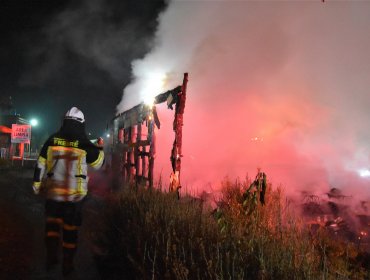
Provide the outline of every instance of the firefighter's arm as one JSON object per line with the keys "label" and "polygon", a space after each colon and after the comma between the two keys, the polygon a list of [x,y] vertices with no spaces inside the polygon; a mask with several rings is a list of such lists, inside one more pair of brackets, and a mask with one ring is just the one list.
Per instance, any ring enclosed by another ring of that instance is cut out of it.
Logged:
{"label": "firefighter's arm", "polygon": [[94,168],[94,169],[98,169],[101,168],[104,163],[105,160],[104,155],[104,151],[99,149],[98,151],[98,155],[96,160],[94,162],[90,163],[90,166]]}
{"label": "firefighter's arm", "polygon": [[47,150],[48,148],[51,137],[50,137],[43,146],[41,150],[40,154],[37,160],[35,167],[33,179],[33,185],[32,185],[34,193],[37,194],[40,192],[41,187],[41,183],[45,173],[46,167]]}
{"label": "firefighter's arm", "polygon": [[98,145],[96,146],[92,144],[89,145],[87,152],[87,162],[92,168],[96,169],[100,169],[104,163],[105,160],[103,146],[104,142],[103,144],[102,138],[100,142],[101,143],[97,143]]}
{"label": "firefighter's arm", "polygon": [[41,184],[42,179],[44,175],[46,167],[46,159],[40,155],[36,163],[35,170],[34,169],[33,185],[32,185],[34,193],[37,194],[40,192]]}

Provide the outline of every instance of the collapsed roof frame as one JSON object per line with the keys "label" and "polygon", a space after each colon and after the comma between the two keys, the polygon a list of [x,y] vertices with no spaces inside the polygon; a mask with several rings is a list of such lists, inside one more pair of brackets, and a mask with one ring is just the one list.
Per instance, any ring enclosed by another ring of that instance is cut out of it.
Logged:
{"label": "collapsed roof frame", "polygon": [[[154,163],[156,148],[155,127],[160,128],[160,123],[155,105],[166,102],[169,109],[173,110],[173,106],[175,105],[173,128],[175,135],[170,158],[172,169],[172,173],[170,179],[169,190],[175,192],[179,195],[179,190],[181,186],[180,176],[181,170],[182,146],[182,135],[183,117],[185,106],[188,77],[188,73],[184,73],[184,76],[182,85],[160,94],[155,97],[153,107],[142,103],[132,108],[117,115],[113,120],[112,142],[113,146],[114,154],[118,155],[120,173],[124,183],[134,183],[153,187],[153,177]],[[147,132],[145,135],[145,128]]]}

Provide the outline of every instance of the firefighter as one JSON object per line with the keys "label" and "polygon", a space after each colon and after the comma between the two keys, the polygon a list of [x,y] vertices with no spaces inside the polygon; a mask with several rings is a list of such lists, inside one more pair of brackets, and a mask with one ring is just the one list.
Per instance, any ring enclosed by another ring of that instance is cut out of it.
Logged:
{"label": "firefighter", "polygon": [[77,246],[78,231],[82,221],[82,217],[81,212],[84,199],[87,193],[87,183],[88,181],[87,170],[88,165],[95,169],[99,169],[103,165],[104,159],[104,155],[103,148],[90,142],[85,133],[85,120],[84,115],[77,107],[73,107],[65,114],[62,126],[59,131],[49,137],[42,148],[35,167],[33,183],[33,189],[36,194],[41,194],[46,197],[45,204],[45,238],[47,258],[46,263],[47,271],[59,263],[58,252],[62,242],[63,258],[62,266],[64,275],[71,273],[74,269],[73,261]]}

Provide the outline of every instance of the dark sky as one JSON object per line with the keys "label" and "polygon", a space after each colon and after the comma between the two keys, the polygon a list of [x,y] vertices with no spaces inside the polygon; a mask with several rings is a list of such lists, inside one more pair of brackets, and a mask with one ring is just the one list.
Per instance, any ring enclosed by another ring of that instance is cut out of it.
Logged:
{"label": "dark sky", "polygon": [[0,97],[11,96],[17,113],[27,118],[35,117],[39,119],[40,125],[38,129],[44,133],[51,133],[58,129],[62,115],[72,106],[78,106],[85,114],[87,129],[97,136],[102,134],[107,124],[115,114],[116,107],[122,96],[122,89],[130,82],[132,60],[143,57],[152,45],[153,35],[156,29],[158,13],[164,9],[166,1],[144,0],[123,1],[119,0],[108,1],[98,0],[70,1],[22,1],[14,0],[6,1],[0,0],[0,28],[1,32],[0,51]]}

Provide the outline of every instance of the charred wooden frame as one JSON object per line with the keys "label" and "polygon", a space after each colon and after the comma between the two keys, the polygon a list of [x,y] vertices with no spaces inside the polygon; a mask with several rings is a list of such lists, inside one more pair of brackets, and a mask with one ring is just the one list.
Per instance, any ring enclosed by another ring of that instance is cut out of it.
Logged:
{"label": "charred wooden frame", "polygon": [[116,116],[113,120],[112,134],[113,138],[112,142],[114,153],[117,157],[120,163],[119,171],[125,183],[145,185],[151,187],[153,186],[153,175],[155,154],[156,152],[155,147],[156,143],[155,138],[155,128],[160,128],[160,124],[155,105],[166,102],[171,111],[175,105],[175,111],[173,125],[173,129],[175,136],[170,157],[172,169],[172,173],[170,177],[170,191],[176,191],[179,195],[179,190],[181,187],[180,178],[182,150],[182,136],[183,116],[185,107],[188,76],[189,74],[185,73],[182,85],[160,94],[155,97],[154,105],[150,106],[142,103]]}

